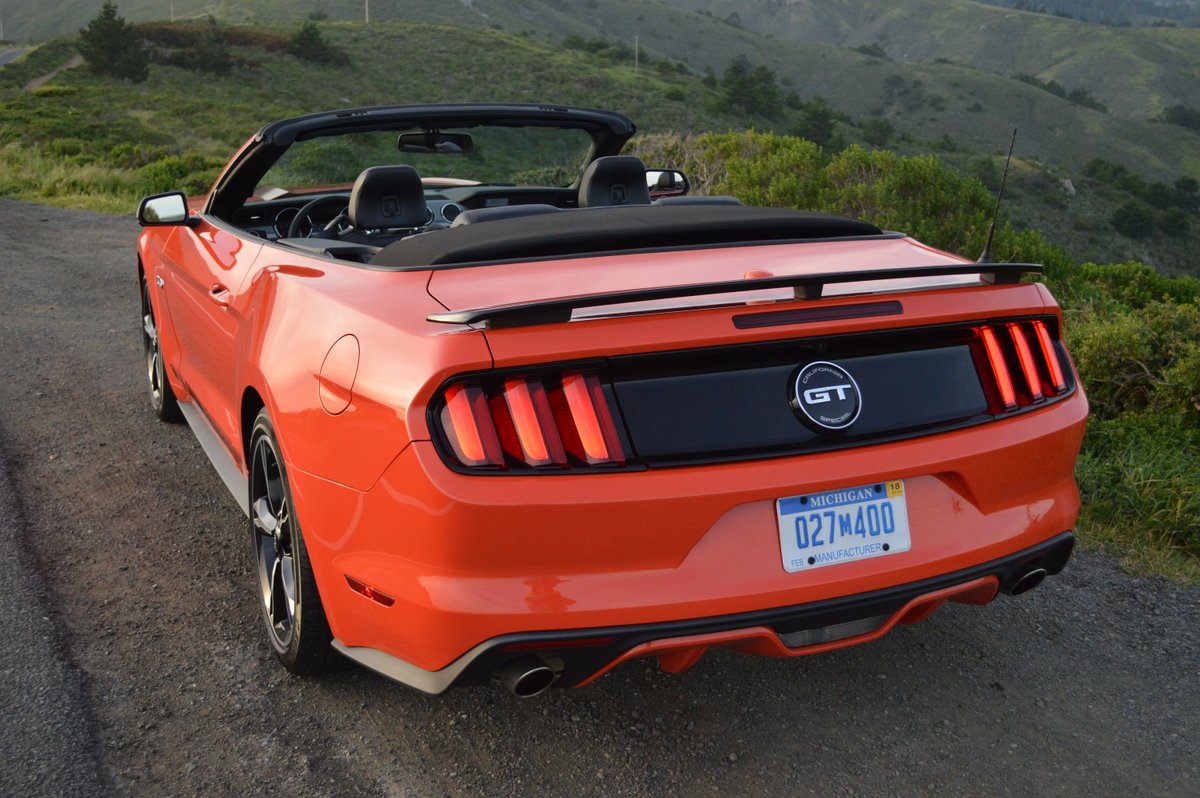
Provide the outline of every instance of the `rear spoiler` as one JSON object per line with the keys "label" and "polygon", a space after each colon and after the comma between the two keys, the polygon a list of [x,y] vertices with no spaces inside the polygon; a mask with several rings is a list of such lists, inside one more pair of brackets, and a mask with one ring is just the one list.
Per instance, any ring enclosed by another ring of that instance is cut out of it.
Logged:
{"label": "rear spoiler", "polygon": [[517,327],[569,322],[575,309],[705,295],[756,291],[780,288],[793,288],[797,299],[819,300],[826,284],[866,282],[917,277],[951,276],[977,274],[983,284],[1016,284],[1024,274],[1042,274],[1045,270],[1042,265],[1017,263],[965,263],[966,264],[892,268],[876,270],[758,278],[593,294],[515,304],[437,313],[427,316],[427,321],[451,324],[485,324],[490,328]]}

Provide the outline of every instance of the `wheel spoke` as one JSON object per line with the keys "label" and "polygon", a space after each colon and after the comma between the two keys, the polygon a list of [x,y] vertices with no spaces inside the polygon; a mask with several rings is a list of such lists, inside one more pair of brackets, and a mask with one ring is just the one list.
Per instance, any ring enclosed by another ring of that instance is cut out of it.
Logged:
{"label": "wheel spoke", "polygon": [[282,641],[287,634],[290,626],[289,607],[286,593],[285,580],[283,575],[285,571],[283,558],[277,558],[274,565],[271,583],[270,605],[268,609],[269,616]]}
{"label": "wheel spoke", "polygon": [[143,318],[143,327],[144,333],[151,345],[156,345],[158,339],[156,327],[152,313],[147,313]]}
{"label": "wheel spoke", "polygon": [[263,536],[258,539],[256,547],[257,555],[257,566],[261,600],[265,606],[270,606],[271,582],[276,557],[272,538],[268,536]]}
{"label": "wheel spoke", "polygon": [[280,558],[281,568],[281,581],[285,602],[286,617],[289,627],[294,617],[296,603],[294,558],[290,555],[286,555]]}
{"label": "wheel spoke", "polygon": [[253,511],[252,520],[256,531],[261,535],[273,538],[278,524],[278,520],[271,511],[269,500],[265,497],[260,497],[253,502]]}

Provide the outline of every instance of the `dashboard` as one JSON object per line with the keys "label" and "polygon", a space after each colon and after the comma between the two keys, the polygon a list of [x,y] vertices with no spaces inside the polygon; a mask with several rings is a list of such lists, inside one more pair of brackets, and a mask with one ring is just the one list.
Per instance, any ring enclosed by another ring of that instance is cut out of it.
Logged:
{"label": "dashboard", "polygon": [[[303,207],[315,201],[321,201],[311,209],[302,223],[296,237],[309,237],[315,228],[323,227],[339,215],[346,213],[350,195],[347,190],[322,193],[310,193],[248,203],[232,214],[231,223],[250,234],[271,241],[288,238],[291,225]],[[464,210],[534,203],[548,204],[562,208],[577,207],[575,189],[551,189],[510,186],[480,185],[425,190],[428,216],[424,229],[436,229],[449,226]]]}

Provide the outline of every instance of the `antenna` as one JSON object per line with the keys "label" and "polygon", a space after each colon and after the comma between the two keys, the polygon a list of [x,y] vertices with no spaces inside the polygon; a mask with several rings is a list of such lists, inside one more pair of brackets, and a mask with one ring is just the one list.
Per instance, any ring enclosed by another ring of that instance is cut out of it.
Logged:
{"label": "antenna", "polygon": [[999,210],[1002,200],[1008,172],[1017,135],[1017,129],[1014,128],[997,198],[983,251],[979,257],[976,263],[991,263],[990,254]]}

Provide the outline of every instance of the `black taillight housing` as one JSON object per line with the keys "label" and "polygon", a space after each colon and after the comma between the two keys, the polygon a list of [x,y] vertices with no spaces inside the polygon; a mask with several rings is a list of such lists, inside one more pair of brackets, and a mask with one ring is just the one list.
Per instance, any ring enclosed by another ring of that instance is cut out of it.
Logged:
{"label": "black taillight housing", "polygon": [[1009,413],[1044,402],[1067,392],[1069,388],[1068,377],[1059,356],[1054,334],[1046,321],[1038,319],[986,324],[975,329],[978,365],[982,380],[988,393],[992,412],[998,415]]}
{"label": "black taillight housing", "polygon": [[561,369],[473,376],[458,379],[443,387],[431,406],[431,421],[439,447],[448,463],[459,469],[474,472],[567,472],[621,469],[630,465],[630,447],[611,393],[594,367],[567,367]]}

